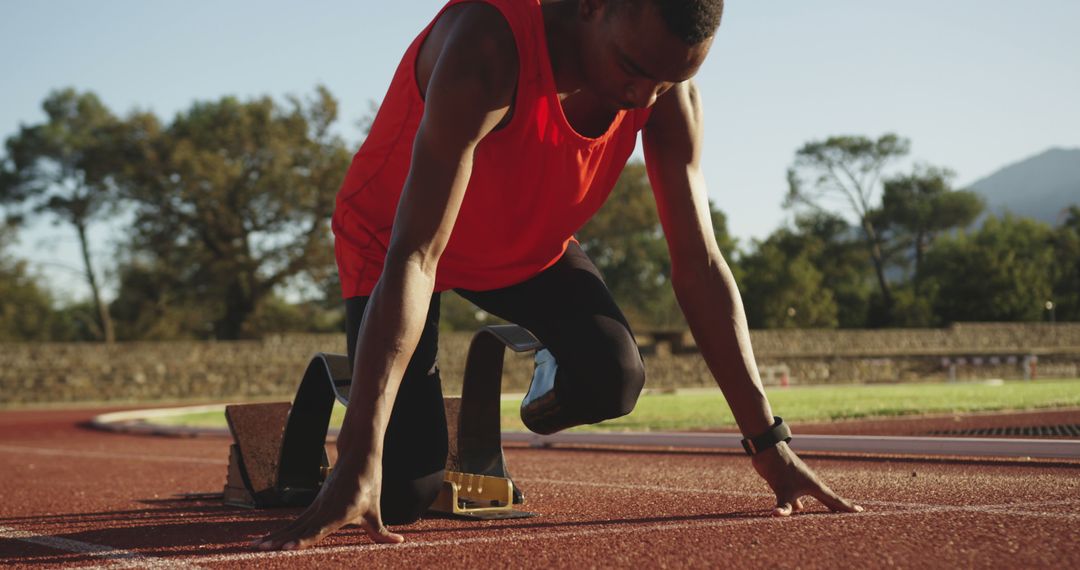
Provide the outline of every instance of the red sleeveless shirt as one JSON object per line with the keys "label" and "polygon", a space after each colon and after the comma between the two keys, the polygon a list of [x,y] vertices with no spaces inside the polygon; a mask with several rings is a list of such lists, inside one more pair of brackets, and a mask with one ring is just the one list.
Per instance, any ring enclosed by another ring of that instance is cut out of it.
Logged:
{"label": "red sleeveless shirt", "polygon": [[[606,133],[594,139],[577,133],[566,120],[554,83],[539,0],[481,0],[497,8],[509,24],[517,45],[520,71],[512,118],[506,126],[487,135],[476,148],[473,170],[454,229],[436,270],[436,292],[450,289],[489,290],[509,286],[530,279],[559,260],[576,231],[601,207],[634,149],[637,136],[649,115],[649,109],[619,111]],[[413,143],[425,106],[415,81],[415,62],[421,45],[434,21],[411,44],[400,63],[367,138],[355,156],[338,195],[332,225],[335,236],[335,251],[344,298],[370,295],[381,274],[391,236],[392,224],[410,165]],[[439,13],[458,3],[477,0],[451,0]]]}

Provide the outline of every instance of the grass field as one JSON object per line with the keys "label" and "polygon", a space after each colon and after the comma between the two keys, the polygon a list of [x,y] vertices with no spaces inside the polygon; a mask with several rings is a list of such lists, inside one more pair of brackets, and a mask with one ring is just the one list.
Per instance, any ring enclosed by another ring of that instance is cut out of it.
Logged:
{"label": "grass field", "polygon": [[[775,412],[791,422],[801,422],[927,414],[1036,409],[1080,406],[1080,380],[1041,380],[1033,382],[861,385],[779,388],[770,388],[767,392]],[[698,430],[734,426],[734,420],[719,389],[668,394],[644,394],[631,415],[594,426],[582,426],[577,430],[640,431],[665,431]],[[216,412],[164,418],[155,421],[164,424],[215,427],[225,427],[223,413]],[[525,430],[518,416],[519,402],[505,399],[502,403],[502,427],[507,430]],[[340,426],[344,408],[336,404],[331,425]]]}

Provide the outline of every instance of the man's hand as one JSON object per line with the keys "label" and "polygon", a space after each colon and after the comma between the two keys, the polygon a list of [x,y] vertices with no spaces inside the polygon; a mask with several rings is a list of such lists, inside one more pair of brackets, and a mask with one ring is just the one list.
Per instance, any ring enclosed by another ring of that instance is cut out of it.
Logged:
{"label": "man's hand", "polygon": [[790,448],[785,442],[780,442],[775,447],[754,455],[752,461],[754,468],[766,481],[776,495],[776,506],[773,512],[774,516],[789,516],[793,513],[804,511],[804,505],[801,498],[805,496],[814,497],[834,512],[862,512],[863,508],[839,496],[818,479],[816,475]]}
{"label": "man's hand", "polygon": [[376,543],[402,543],[405,537],[388,530],[382,522],[379,504],[381,482],[378,477],[357,477],[347,465],[340,465],[332,471],[314,502],[295,520],[285,527],[253,542],[261,550],[294,550],[310,547],[347,524],[358,523]]}

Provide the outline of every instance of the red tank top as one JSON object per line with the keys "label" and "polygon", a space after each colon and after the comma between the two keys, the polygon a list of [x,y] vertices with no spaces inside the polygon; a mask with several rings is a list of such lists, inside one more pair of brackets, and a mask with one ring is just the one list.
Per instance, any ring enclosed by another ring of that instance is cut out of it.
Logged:
{"label": "red tank top", "polygon": [[[563,114],[550,63],[539,0],[482,0],[500,10],[516,39],[520,71],[512,118],[507,125],[483,138],[476,149],[473,170],[454,229],[436,270],[436,292],[450,289],[491,290],[519,283],[536,275],[559,260],[576,231],[602,206],[635,146],[637,134],[649,116],[649,109],[618,112],[607,132],[596,138],[584,137],[572,128]],[[415,59],[434,21],[409,45],[365,141],[354,157],[338,196],[332,224],[343,297],[369,296],[381,274],[391,234],[394,216],[410,165],[413,142],[425,106],[415,81]],[[439,13],[460,2],[476,0],[451,0]]]}

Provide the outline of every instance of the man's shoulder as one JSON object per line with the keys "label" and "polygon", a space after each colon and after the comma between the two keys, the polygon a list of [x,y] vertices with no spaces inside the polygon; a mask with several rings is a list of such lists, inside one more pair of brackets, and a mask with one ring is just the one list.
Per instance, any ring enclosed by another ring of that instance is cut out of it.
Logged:
{"label": "man's shoulder", "polygon": [[687,80],[674,86],[658,98],[644,127],[647,136],[662,138],[673,137],[681,139],[702,130],[702,104],[697,87],[692,80]]}
{"label": "man's shoulder", "polygon": [[453,50],[463,50],[483,56],[494,63],[511,57],[516,62],[516,41],[512,26],[503,13],[496,6],[486,2],[465,2],[449,7],[436,22],[428,39],[439,42],[438,51]]}
{"label": "man's shoulder", "polygon": [[480,78],[494,89],[516,81],[519,62],[515,36],[511,26],[502,12],[494,5],[484,2],[464,2],[450,7],[442,13],[433,26],[422,48],[418,61],[417,79],[424,87],[436,65],[446,65],[450,74]]}

